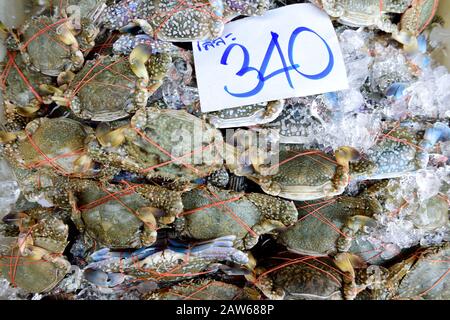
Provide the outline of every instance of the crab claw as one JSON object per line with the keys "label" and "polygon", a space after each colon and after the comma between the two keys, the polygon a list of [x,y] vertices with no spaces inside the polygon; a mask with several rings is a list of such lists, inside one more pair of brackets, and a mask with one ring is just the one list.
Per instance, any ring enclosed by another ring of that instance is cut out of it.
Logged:
{"label": "crab claw", "polygon": [[445,142],[449,140],[450,140],[450,127],[447,125],[441,122],[436,122],[433,127],[429,128],[425,131],[424,137],[419,146],[425,149],[428,149],[435,145],[438,142]]}
{"label": "crab claw", "polygon": [[403,45],[406,52],[411,53],[418,52],[419,50],[419,45],[417,37],[410,32],[401,30],[402,31],[397,31],[393,33],[392,32],[392,37],[397,41]]}
{"label": "crab claw", "polygon": [[17,138],[17,134],[12,133],[1,130],[0,133],[0,144],[7,144],[16,140]]}
{"label": "crab claw", "polygon": [[105,123],[101,123],[97,128],[95,133],[98,141],[104,147],[117,147],[122,144],[125,140],[124,130],[126,129],[126,126],[122,127],[119,128],[111,131],[109,126]]}
{"label": "crab claw", "polygon": [[155,230],[157,229],[157,222],[155,217],[155,213],[157,215],[165,214],[160,209],[151,207],[144,207],[142,208],[141,208],[137,211],[138,217],[145,225],[148,229]]}
{"label": "crab claw", "polygon": [[339,147],[335,152],[336,161],[340,164],[345,166],[349,164],[347,163],[350,161],[358,160],[360,157],[360,152],[355,149],[351,147],[347,146],[342,146],[344,147]]}
{"label": "crab claw", "polygon": [[152,53],[150,47],[143,45],[138,45],[131,53],[129,59],[132,71],[134,72],[136,76],[149,82],[149,74],[145,64],[150,58]]}
{"label": "crab claw", "polygon": [[62,41],[65,45],[72,46],[76,51],[78,48],[78,42],[74,35],[71,31],[69,26],[65,24],[63,24],[57,28],[56,31],[57,36],[60,41]]}
{"label": "crab claw", "polygon": [[387,89],[385,94],[386,94],[387,97],[392,97],[396,99],[399,99],[403,97],[404,96],[404,92],[407,86],[407,84],[405,83],[396,83],[398,82],[391,84]]}
{"label": "crab claw", "polygon": [[94,167],[94,163],[91,158],[87,155],[82,155],[74,161],[74,172],[80,173],[84,173],[93,172]]}
{"label": "crab claw", "polygon": [[125,279],[125,275],[121,273],[107,273],[100,270],[90,269],[91,268],[84,270],[84,276],[86,280],[96,285],[103,287],[109,287],[109,288],[117,286],[123,283]]}
{"label": "crab claw", "polygon": [[2,222],[6,224],[19,226],[22,220],[28,216],[26,214],[22,212],[17,212],[19,213],[10,213],[6,215],[2,218]]}
{"label": "crab claw", "polygon": [[60,73],[57,78],[57,82],[59,86],[61,86],[65,84],[68,84],[74,79],[75,75],[76,74],[70,71],[65,71],[61,73]]}
{"label": "crab claw", "polygon": [[2,37],[2,38],[6,39],[6,38],[9,34],[9,30],[7,26],[1,21],[0,22],[0,34]]}

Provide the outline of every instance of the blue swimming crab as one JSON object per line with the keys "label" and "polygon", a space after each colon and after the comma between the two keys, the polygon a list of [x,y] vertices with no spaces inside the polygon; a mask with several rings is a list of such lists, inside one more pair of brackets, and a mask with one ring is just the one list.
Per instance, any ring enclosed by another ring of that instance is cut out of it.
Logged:
{"label": "blue swimming crab", "polygon": [[100,56],[93,60],[88,61],[80,71],[74,76],[66,91],[59,88],[52,88],[54,93],[53,100],[60,105],[67,106],[80,118],[98,121],[111,121],[127,117],[132,114],[138,109],[145,106],[149,97],[160,87],[172,61],[169,54],[152,54],[147,47],[139,46],[128,57],[120,56]]}
{"label": "blue swimming crab", "polygon": [[71,269],[71,265],[62,254],[68,243],[68,226],[58,217],[57,213],[50,209],[37,208],[26,212],[10,214],[4,217],[4,221],[15,224],[19,226],[20,234],[16,237],[2,239],[0,243],[0,273],[10,282],[32,293],[48,292],[58,284]]}
{"label": "blue swimming crab", "polygon": [[297,218],[297,210],[292,202],[257,193],[242,193],[219,189],[209,185],[206,189],[194,189],[183,194],[184,212],[180,214],[175,223],[176,228],[182,236],[198,240],[207,240],[231,234],[236,235],[236,248],[250,249],[257,243],[260,235],[270,232],[275,229],[293,224]]}
{"label": "blue swimming crab", "polygon": [[0,79],[2,87],[3,98],[6,109],[5,111],[6,125],[11,126],[15,125],[19,117],[31,118],[40,110],[42,104],[49,102],[48,97],[45,91],[41,89],[41,85],[50,85],[52,82],[52,78],[32,70],[27,67],[21,56],[15,53],[10,53],[5,63],[0,63]]}
{"label": "blue swimming crab", "polygon": [[161,40],[170,41],[191,41],[218,38],[222,33],[225,22],[239,15],[262,15],[267,8],[269,4],[267,0],[253,0],[249,1],[221,0],[199,1],[187,0],[182,2],[173,0],[124,0],[107,8],[103,16],[103,23],[106,28],[116,30],[123,29],[132,25],[139,25],[145,33]]}
{"label": "blue swimming crab", "polygon": [[252,268],[252,273],[245,277],[251,282],[268,298],[272,300],[341,300],[346,299],[351,300],[355,298],[357,292],[356,275],[356,269],[363,266],[344,254],[337,259],[333,260],[328,258],[303,256],[291,258],[289,257],[276,257],[267,261],[259,261],[257,266],[255,261],[251,259],[248,265]]}
{"label": "blue swimming crab", "polygon": [[284,104],[284,100],[278,100],[276,101],[272,101],[233,108],[207,113],[206,112],[206,117],[213,126],[217,128],[226,128],[237,127],[250,126],[268,123],[274,120],[279,116],[283,109]]}
{"label": "blue swimming crab", "polygon": [[233,270],[233,266],[228,266],[223,263],[235,263],[238,267],[248,263],[248,256],[243,252],[233,248],[234,236],[226,236],[212,240],[193,244],[169,240],[169,245],[165,247],[155,246],[142,248],[130,253],[124,252],[113,252],[106,248],[101,249],[93,253],[89,259],[89,263],[84,270],[85,279],[101,287],[115,287],[121,284],[126,280],[150,280],[164,282],[170,282],[189,279],[199,275],[212,273],[222,270],[229,272]]}
{"label": "blue swimming crab", "polygon": [[223,162],[221,151],[223,140],[221,133],[200,119],[182,110],[164,110],[153,108],[143,108],[138,110],[129,123],[125,125],[105,131],[101,134],[97,133],[97,137],[88,146],[89,154],[97,161],[105,165],[145,175],[149,178],[160,178],[172,181],[176,181],[189,183],[199,178],[203,178],[222,167]]}
{"label": "blue swimming crab", "polygon": [[104,8],[101,0],[95,2],[93,6],[86,1],[79,1],[76,5],[72,5],[60,12],[60,16],[39,16],[30,18],[17,32],[2,29],[10,34],[6,44],[10,50],[19,51],[22,56],[25,63],[33,70],[53,77],[62,76],[68,71],[76,71],[80,69],[84,62],[84,55],[88,53],[95,45],[95,40],[100,30],[97,23],[97,19]]}
{"label": "blue swimming crab", "polygon": [[227,159],[227,166],[235,174],[246,177],[260,185],[264,192],[274,196],[279,196],[287,199],[304,201],[330,197],[341,194],[349,183],[349,162],[357,158],[360,154],[353,148],[345,146],[335,150],[335,158],[319,150],[291,150],[280,147],[279,153],[275,153],[275,159],[271,152],[260,152],[260,146],[250,146],[248,150],[244,150],[244,154],[239,154],[243,152],[237,148],[235,160]]}
{"label": "blue swimming crab", "polygon": [[391,127],[380,137],[380,141],[374,146],[358,161],[350,164],[350,176],[359,180],[372,179],[385,179],[399,177],[414,172],[427,166],[429,159],[429,153],[434,145],[440,141],[447,141],[450,137],[450,129],[446,124],[438,122],[432,126],[427,128],[422,137],[418,130],[418,124],[412,121],[407,122],[403,122],[398,125]]}
{"label": "blue swimming crab", "polygon": [[146,296],[146,299],[151,300],[260,300],[261,294],[253,288],[247,287],[242,288],[236,285],[211,279],[205,279],[199,280],[195,279],[193,280],[185,281],[168,288],[161,289]]}
{"label": "blue swimming crab", "polygon": [[350,26],[360,27],[365,26],[370,27],[374,26],[386,32],[392,33],[397,30],[397,26],[390,20],[390,14],[395,13],[400,14],[406,11],[414,0],[389,0],[385,1],[373,0],[311,0],[312,2],[320,7],[332,17],[337,18],[339,22]]}
{"label": "blue swimming crab", "polygon": [[95,175],[95,163],[86,155],[86,145],[87,139],[92,129],[74,120],[66,118],[37,118],[27,124],[24,130],[16,132],[9,132],[3,133],[10,138],[3,141],[3,152],[11,164],[24,168],[31,169],[41,168],[42,169],[51,169],[51,173],[56,173],[67,176],[91,176]]}
{"label": "blue swimming crab", "polygon": [[70,190],[72,207],[72,218],[79,231],[83,232],[87,243],[95,242],[98,246],[103,246],[113,249],[139,248],[153,244],[156,240],[157,230],[162,223],[171,223],[176,215],[182,211],[181,194],[156,186],[145,185],[125,188],[113,185],[102,186],[96,182],[91,181],[76,189]]}
{"label": "blue swimming crab", "polygon": [[315,256],[335,255],[341,252],[349,252],[358,256],[362,259],[373,264],[378,264],[390,259],[400,252],[396,247],[388,244],[379,247],[366,239],[368,235],[365,231],[365,227],[376,225],[375,215],[382,212],[381,204],[375,198],[359,196],[355,197],[341,196],[327,201],[303,202],[299,204],[299,219],[294,225],[278,232],[277,241],[287,246],[288,250],[301,254]]}
{"label": "blue swimming crab", "polygon": [[448,276],[449,270],[448,264],[450,252],[450,243],[441,244],[443,245],[423,249],[404,260],[386,269],[379,266],[369,266],[361,276],[363,280],[359,289],[361,291],[360,296],[363,299],[378,299],[382,300],[395,299],[449,300],[450,296],[448,288],[450,281]]}

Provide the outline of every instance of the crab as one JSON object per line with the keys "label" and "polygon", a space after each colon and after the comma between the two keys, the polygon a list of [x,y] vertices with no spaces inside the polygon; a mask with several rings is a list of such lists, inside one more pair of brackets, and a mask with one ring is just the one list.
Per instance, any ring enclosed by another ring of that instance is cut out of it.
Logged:
{"label": "crab", "polygon": [[112,50],[114,54],[123,55],[129,55],[139,46],[146,46],[152,54],[164,53],[169,54],[173,57],[183,54],[184,52],[182,49],[172,44],[172,43],[160,40],[154,39],[150,36],[145,34],[131,35],[133,34],[123,34],[114,42]]}
{"label": "crab", "polygon": [[313,99],[310,97],[292,99],[287,102],[283,110],[275,120],[265,124],[261,127],[277,131],[278,132],[279,138],[279,142],[285,144],[306,144],[314,142],[307,132],[316,127],[322,130],[321,126],[325,125],[324,121],[318,113],[316,109],[320,107],[319,96]]}
{"label": "crab", "polygon": [[450,137],[450,129],[445,123],[436,122],[433,126],[426,129],[421,140],[419,134],[416,134],[417,127],[417,123],[413,122],[404,122],[396,126],[383,135],[380,142],[367,151],[367,153],[358,161],[350,164],[350,175],[352,179],[364,180],[373,179],[386,179],[400,177],[414,172],[427,166],[429,159],[429,153],[434,145],[440,141],[447,141]]}
{"label": "crab", "polygon": [[418,40],[418,36],[432,22],[438,7],[439,0],[413,0],[410,8],[403,13],[400,22],[400,31],[393,35],[396,40],[405,45],[405,50],[413,52],[419,48]]}
{"label": "crab", "polygon": [[[394,210],[388,214],[395,217],[400,215],[406,219],[411,221],[416,228],[426,231],[432,231],[449,225],[448,206],[447,198],[439,193],[424,199],[419,198],[417,194],[417,189],[405,191],[400,184],[406,182],[399,179],[392,179],[388,180],[383,180],[379,181],[363,192],[363,194],[378,201],[386,211]],[[411,194],[405,197],[406,192]],[[399,192],[401,190],[404,192]]]}
{"label": "crab", "polygon": [[3,152],[5,156],[12,165],[29,169],[41,168],[52,169],[52,172],[67,176],[95,176],[95,165],[86,154],[85,147],[86,140],[92,129],[74,120],[66,118],[37,118],[27,124],[24,131],[12,133],[8,132],[10,139],[4,141]]}
{"label": "crab", "polygon": [[206,117],[213,126],[217,128],[226,128],[247,126],[251,126],[261,124],[268,123],[274,120],[279,116],[283,109],[284,104],[284,100],[278,100],[244,106],[207,113]]}
{"label": "crab", "polygon": [[[80,232],[83,232],[87,243],[95,242],[99,246],[116,249],[139,248],[149,246],[155,242],[160,221],[169,222],[173,220],[162,210],[167,210],[173,217],[182,211],[181,197],[178,193],[169,191],[157,186],[145,186],[122,188],[112,185],[102,186],[93,180],[78,190],[74,190],[71,195],[71,201],[73,205],[72,218]],[[145,197],[138,193],[144,193]]]}
{"label": "crab", "polygon": [[187,184],[196,179],[205,177],[222,167],[223,161],[221,151],[223,142],[221,133],[198,118],[182,110],[161,110],[154,108],[143,108],[138,110],[131,120],[130,124],[117,128],[97,136],[88,146],[88,151],[92,158],[106,166],[110,166],[145,175],[148,179],[159,178],[174,181],[186,182]]}
{"label": "crab", "polygon": [[[47,292],[53,289],[64,277],[71,270],[71,265],[62,254],[68,243],[68,226],[60,219],[57,216],[53,210],[38,208],[23,213],[9,214],[3,219],[9,223],[14,223],[19,226],[20,232],[19,237],[9,239],[9,245],[1,245],[0,270],[3,276],[10,282],[24,289],[29,292],[36,293]],[[11,265],[16,266],[11,269]]]}
{"label": "crab", "polygon": [[252,273],[245,277],[250,281],[268,298],[272,300],[341,300],[346,299],[351,300],[355,298],[356,294],[355,269],[354,265],[360,267],[357,262],[353,261],[344,254],[339,259],[333,260],[323,257],[312,257],[282,258],[283,263],[273,261],[260,263],[254,268]]}
{"label": "crab", "polygon": [[450,243],[441,244],[443,245],[423,249],[410,257],[392,266],[387,269],[379,266],[369,266],[361,277],[365,280],[361,285],[359,289],[361,298],[370,299],[407,299],[446,300],[450,299],[448,288],[450,279],[448,276],[448,260],[450,253]]}
{"label": "crab", "polygon": [[182,243],[171,240],[168,247],[153,246],[139,249],[131,253],[119,252],[112,252],[107,248],[100,249],[91,255],[90,262],[84,270],[85,278],[96,285],[106,287],[115,287],[123,283],[126,279],[149,280],[159,281],[159,283],[170,283],[176,281],[185,280],[203,274],[214,273],[221,269],[230,272],[230,267],[220,262],[229,262],[238,265],[244,265],[249,262],[247,255],[233,247],[235,236],[227,236],[196,244]]}
{"label": "crab", "polygon": [[179,1],[169,0],[150,1],[144,0],[124,0],[107,8],[103,16],[103,23],[106,28],[116,30],[135,25],[140,26],[145,33],[161,40],[179,42],[184,41],[188,42],[196,40],[213,39],[219,37],[222,33],[224,27],[224,23],[239,15],[262,15],[269,6],[268,0],[235,1],[227,0],[218,0],[204,1],[200,3],[190,0],[186,1],[180,5]]}
{"label": "crab", "polygon": [[18,34],[12,33],[7,42],[9,49],[20,52],[26,65],[31,69],[49,76],[56,77],[67,71],[75,71],[82,67],[84,61],[84,57],[74,33],[72,24],[70,19],[62,19],[58,20],[47,16],[32,17],[24,25],[21,29]]}
{"label": "crab", "polygon": [[48,102],[48,98],[43,90],[39,89],[41,85],[50,85],[52,82],[52,78],[27,68],[21,56],[14,53],[10,53],[6,63],[0,65],[1,81],[4,86],[2,89],[5,109],[6,126],[14,130],[19,128],[17,126],[14,128],[16,122],[21,123],[20,117],[29,118],[33,116],[39,111],[42,104]]}
{"label": "crab", "polygon": [[193,280],[185,281],[168,288],[161,289],[146,296],[147,300],[207,300],[259,300],[261,295],[257,290],[247,287],[242,288],[235,285],[211,279],[205,279],[199,280],[195,279]]}
{"label": "crab", "polygon": [[[359,154],[355,149],[346,146],[338,148],[335,152],[335,159],[319,150],[313,150],[299,151],[280,148],[278,155],[278,159],[274,159],[273,156],[267,157],[267,153],[259,154],[258,147],[252,151],[250,146],[250,159],[242,164],[242,160],[234,161],[227,160],[227,165],[231,171],[237,175],[245,176],[260,185],[264,192],[270,195],[277,196],[288,199],[301,201],[318,199],[326,197],[331,197],[343,193],[348,183],[349,179],[348,173],[349,169],[349,161],[356,159]],[[249,161],[253,169],[246,172],[248,165]],[[243,156],[237,155],[238,159]]]}
{"label": "crab", "polygon": [[137,109],[145,106],[149,97],[159,88],[171,64],[171,57],[167,54],[159,54],[153,55],[149,52],[147,47],[139,46],[130,54],[129,61],[126,57],[118,56],[100,56],[86,63],[81,71],[74,76],[67,90],[62,90],[58,88],[52,88],[54,95],[53,100],[60,105],[69,106],[75,115],[83,119],[89,119],[95,121],[112,121],[124,118],[134,113]]}
{"label": "crab", "polygon": [[378,0],[323,0],[312,0],[310,1],[320,7],[332,17],[337,18],[340,23],[351,26],[358,27],[366,26],[369,27],[376,27],[381,30],[390,33],[397,31],[397,27],[390,19],[390,14],[394,13],[399,14],[404,13],[410,6],[413,0],[390,0],[381,2]]}
{"label": "crab", "polygon": [[236,247],[248,250],[257,244],[260,235],[268,233],[277,228],[293,224],[297,219],[297,210],[292,202],[261,194],[237,192],[219,189],[208,185],[205,189],[195,189],[183,194],[184,211],[175,222],[176,228],[181,235],[198,240],[207,240],[230,234],[236,235]]}

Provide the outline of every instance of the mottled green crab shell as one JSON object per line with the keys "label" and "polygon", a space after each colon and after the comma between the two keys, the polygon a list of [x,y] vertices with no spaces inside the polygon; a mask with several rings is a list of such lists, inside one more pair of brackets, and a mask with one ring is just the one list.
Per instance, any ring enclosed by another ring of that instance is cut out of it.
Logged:
{"label": "mottled green crab shell", "polygon": [[418,143],[416,136],[407,129],[399,129],[391,134],[392,138],[387,137],[369,150],[365,158],[357,162],[350,163],[350,176],[360,179],[386,179],[399,177],[407,173],[419,169],[418,161],[416,161],[419,150],[415,147]]}
{"label": "mottled green crab shell", "polygon": [[269,274],[273,282],[273,287],[282,289],[285,295],[284,300],[342,300],[342,277],[338,272],[327,266],[330,262],[324,260],[325,265],[313,260],[307,260],[297,264],[289,265]]}
{"label": "mottled green crab shell", "polygon": [[450,285],[450,277],[446,276],[449,269],[448,263],[450,256],[450,245],[447,243],[438,247],[432,248],[420,256],[412,267],[402,279],[397,291],[396,297],[401,298],[415,298],[419,297],[423,299],[436,300],[450,300],[450,290],[448,289]]}
{"label": "mottled green crab shell", "polygon": [[[326,196],[324,189],[332,189],[332,181],[335,175],[336,170],[338,166],[333,158],[326,154],[319,151],[316,153],[300,155],[303,151],[280,151],[279,156],[279,161],[278,172],[274,175],[266,177],[270,182],[277,184],[281,187],[281,192],[275,195],[295,200],[311,200],[320,198]],[[270,189],[268,189],[263,185],[262,187],[265,192],[272,194]],[[331,196],[334,194],[328,194]]]}
{"label": "mottled green crab shell", "polygon": [[66,45],[57,39],[57,35],[55,30],[59,24],[54,27],[48,27],[53,25],[57,22],[49,17],[43,16],[38,17],[34,17],[26,23],[22,30],[23,42],[21,45],[26,45],[26,51],[29,56],[31,65],[43,74],[51,76],[57,76],[62,72],[68,70],[72,64],[72,50],[70,46]]}
{"label": "mottled green crab shell", "polygon": [[[14,105],[20,107],[25,107],[31,104],[37,100],[36,96],[33,92],[30,87],[24,80],[15,66],[10,66],[6,80],[6,86],[4,92],[4,99],[9,101]],[[20,55],[16,55],[13,62],[16,64],[18,69],[22,72],[24,77],[35,91],[42,97],[43,93],[38,87],[42,84],[52,84],[52,78],[37,72],[29,69],[25,64],[22,57]],[[5,69],[0,66],[0,73]]]}
{"label": "mottled green crab shell", "polygon": [[[302,254],[316,256],[322,256],[337,253],[337,241],[341,234],[338,230],[342,229],[347,220],[352,216],[357,215],[371,216],[375,211],[371,204],[371,200],[349,197],[344,196],[331,201],[329,204],[310,206],[314,202],[303,203],[299,203],[299,221],[294,225],[280,232],[277,240],[288,247],[289,249]],[[365,249],[366,241],[361,241],[361,239],[356,239],[349,251],[357,253],[364,250],[360,250],[361,246]]]}
{"label": "mottled green crab shell", "polygon": [[[81,216],[87,234],[94,239],[99,245],[114,249],[139,248],[143,245],[141,241],[140,236],[143,231],[144,223],[132,213],[143,207],[150,206],[151,203],[138,194],[133,192],[129,194],[115,194],[121,189],[109,187],[108,192],[116,195],[120,202],[111,197],[105,201],[100,201],[99,205],[88,206],[86,210],[82,210]],[[93,183],[93,184],[85,188],[76,194],[78,208],[96,203],[100,200],[108,197],[108,193]]]}
{"label": "mottled green crab shell", "polygon": [[232,234],[241,239],[247,235],[248,231],[245,227],[250,228],[261,220],[261,213],[255,205],[251,201],[244,197],[244,193],[238,193],[230,191],[221,191],[217,193],[217,199],[210,193],[207,190],[195,189],[183,194],[183,203],[185,212],[187,212],[222,201],[241,196],[243,197],[238,200],[226,203],[226,208],[222,206],[211,206],[182,216],[186,219],[183,233],[194,239],[205,240],[211,239]]}
{"label": "mottled green crab shell", "polygon": [[41,118],[29,123],[26,129],[31,139],[26,138],[18,143],[17,150],[18,154],[23,160],[24,165],[31,165],[43,160],[45,165],[49,165],[46,158],[51,159],[58,158],[53,162],[61,167],[65,172],[69,173],[73,172],[74,166],[74,161],[81,155],[75,152],[83,150],[85,146],[85,140],[89,133],[89,128],[74,120],[66,118]]}

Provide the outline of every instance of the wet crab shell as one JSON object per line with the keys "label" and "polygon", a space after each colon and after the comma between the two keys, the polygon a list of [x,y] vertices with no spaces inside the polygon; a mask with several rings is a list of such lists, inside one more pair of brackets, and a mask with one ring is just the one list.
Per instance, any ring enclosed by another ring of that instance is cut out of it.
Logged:
{"label": "wet crab shell", "polygon": [[[80,72],[77,73],[70,86],[61,100],[70,106],[71,110],[79,117],[96,121],[112,121],[124,118],[135,112],[135,110],[146,105],[150,92],[146,86],[144,81],[136,76],[132,70],[129,61],[125,57],[115,56],[102,56],[94,60],[88,61]],[[168,55],[156,55],[151,58],[148,68],[151,74],[152,79],[162,80],[169,67],[171,60]]]}
{"label": "wet crab shell", "polygon": [[[339,174],[338,171],[340,167],[332,157],[320,151],[305,151],[305,152],[281,150],[279,154],[279,163],[271,166],[269,172],[277,171],[277,173],[269,175],[248,175],[247,177],[257,183],[262,187],[263,191],[269,194],[293,200],[312,200],[341,194],[348,182],[346,174]],[[334,185],[340,186],[336,189]]]}
{"label": "wet crab shell", "polygon": [[235,285],[211,279],[186,281],[168,288],[163,289],[151,294],[146,298],[149,300],[259,300],[260,294],[255,290],[251,288],[241,288]]}
{"label": "wet crab shell", "polygon": [[450,283],[450,279],[447,275],[449,271],[448,266],[448,262],[450,255],[450,245],[447,243],[440,246],[427,249],[418,257],[416,261],[401,280],[399,287],[395,296],[396,299],[412,299],[417,298],[429,300],[446,300],[450,299],[450,294],[448,287]]}
{"label": "wet crab shell", "polygon": [[[380,212],[381,208],[380,204],[373,199],[367,198],[358,198],[342,196],[325,202],[322,201],[302,203],[298,203],[299,215],[298,221],[292,226],[280,231],[277,236],[278,242],[286,246],[289,250],[301,254],[315,256],[333,255],[341,251],[337,240],[346,235],[344,226],[347,226],[350,217],[355,216],[362,216],[371,217]],[[355,234],[350,247],[348,251],[357,255],[371,264],[380,264],[386,261],[387,257],[392,258],[386,248],[377,248],[364,238],[365,233],[361,230]],[[375,224],[375,220],[371,219],[371,223]]]}
{"label": "wet crab shell", "polygon": [[259,271],[266,273],[256,279],[256,285],[269,299],[280,300],[343,300],[342,276],[327,258],[319,258],[309,259],[305,259],[298,259],[299,261],[294,264],[279,265],[277,270],[266,269],[264,268]]}
{"label": "wet crab shell", "polygon": [[[124,191],[120,188],[110,186],[107,188],[102,188],[95,183],[91,183],[80,191],[74,193],[76,200],[76,206],[81,211],[82,229],[100,246],[108,247],[114,249],[139,248],[145,246],[151,245],[155,239],[156,234],[146,234],[144,222],[138,218],[140,208],[149,207],[153,204],[134,191],[128,192]],[[153,232],[157,229],[155,224]]]}
{"label": "wet crab shell", "polygon": [[17,142],[5,146],[4,150],[9,159],[21,166],[28,168],[41,167],[50,167],[60,174],[67,175],[77,172],[76,167],[76,162],[84,153],[85,141],[91,129],[76,121],[66,118],[39,118],[27,124],[24,136],[21,136]]}
{"label": "wet crab shell", "polygon": [[[1,273],[8,281],[29,292],[36,293],[48,292],[54,288],[65,276],[70,270],[70,263],[65,258],[61,257],[56,258],[56,261],[49,261],[41,260],[37,261],[29,258],[21,256],[17,249],[15,249],[6,253],[4,256],[0,257],[0,269]],[[14,270],[14,276],[10,277],[11,261],[15,261],[17,264]]]}
{"label": "wet crab shell", "polygon": [[[207,240],[231,234],[235,235],[238,241],[252,235],[258,237],[261,233],[270,232],[272,228],[265,229],[260,227],[265,221],[274,220],[278,226],[286,226],[295,222],[297,218],[297,211],[292,202],[265,195],[257,194],[254,193],[250,194],[241,193],[210,187],[208,190],[195,189],[183,194],[184,213],[179,214],[183,217],[183,223],[176,221],[182,234],[191,238],[201,240]],[[244,242],[245,249],[250,249],[253,243]],[[226,204],[223,205],[217,205],[223,202]]]}
{"label": "wet crab shell", "polygon": [[57,21],[45,16],[31,18],[22,29],[22,44],[18,44],[20,50],[24,53],[25,61],[35,70],[49,76],[57,76],[64,71],[70,70],[75,71],[81,67],[84,60],[82,52],[78,50],[77,45],[67,45],[58,39],[57,29],[60,28],[67,29],[64,19]]}
{"label": "wet crab shell", "polygon": [[[32,70],[26,66],[21,56],[14,53],[11,53],[4,66],[0,66],[0,72],[4,76],[3,80],[5,84],[5,87],[3,91],[3,98],[12,104],[17,107],[30,107],[43,103],[43,97],[45,93],[39,88],[40,85],[45,84],[52,84],[52,78]],[[2,72],[7,72],[5,76]]]}
{"label": "wet crab shell", "polygon": [[182,110],[161,110],[154,108],[144,108],[137,111],[131,122],[131,126],[124,131],[124,142],[117,147],[113,148],[102,147],[95,141],[89,145],[89,151],[93,158],[104,164],[143,174],[150,178],[161,178],[180,181],[191,181],[198,178],[205,177],[222,167],[223,161],[221,151],[223,140],[221,133],[198,118]]}
{"label": "wet crab shell", "polygon": [[180,5],[177,1],[169,0],[154,1],[134,0],[132,1],[122,1],[109,7],[104,13],[103,20],[106,27],[110,29],[121,29],[140,20],[142,22],[138,22],[146,33],[153,36],[161,40],[170,41],[190,41],[208,39],[213,39],[220,36],[223,30],[225,21],[239,15],[260,15],[269,7],[268,0],[244,1],[240,0],[236,1],[210,1],[203,6],[199,7],[194,1],[189,0]]}

